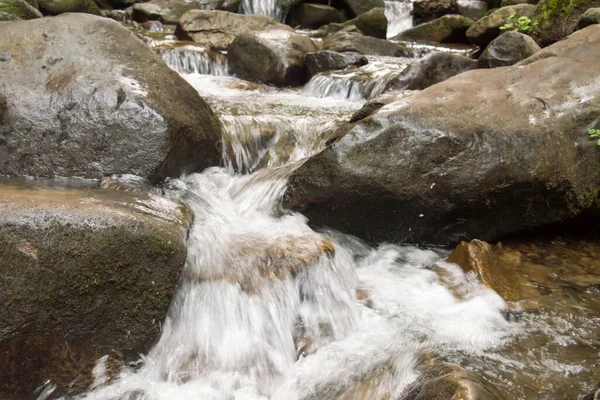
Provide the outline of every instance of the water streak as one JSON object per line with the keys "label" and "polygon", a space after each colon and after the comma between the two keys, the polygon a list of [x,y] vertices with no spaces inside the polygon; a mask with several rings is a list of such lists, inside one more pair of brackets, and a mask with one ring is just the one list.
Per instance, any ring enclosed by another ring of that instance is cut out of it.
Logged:
{"label": "water streak", "polygon": [[387,37],[391,38],[406,30],[411,28],[413,26],[412,9],[412,1],[408,0],[389,0],[385,2],[385,15],[388,21]]}
{"label": "water streak", "polygon": [[242,14],[257,14],[269,16],[280,22],[284,21],[287,15],[287,11],[285,9],[285,4],[282,4],[290,1],[282,0],[242,0],[241,10],[240,8]]}
{"label": "water streak", "polygon": [[203,48],[195,46],[183,46],[179,47],[169,47],[163,48],[159,47],[155,49],[161,56],[163,60],[170,68],[180,73],[193,73],[206,75],[221,76],[228,75],[226,59],[225,55],[209,51]]}

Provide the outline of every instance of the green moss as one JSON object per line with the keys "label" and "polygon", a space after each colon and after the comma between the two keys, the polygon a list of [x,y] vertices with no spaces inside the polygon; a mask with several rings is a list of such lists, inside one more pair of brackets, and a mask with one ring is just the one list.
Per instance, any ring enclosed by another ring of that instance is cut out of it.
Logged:
{"label": "green moss", "polygon": [[15,20],[22,19],[24,20],[38,18],[42,17],[41,13],[23,0],[0,0],[0,13],[1,15],[0,20]]}
{"label": "green moss", "polygon": [[560,17],[562,19],[570,17],[569,16],[575,8],[585,5],[589,0],[547,0],[540,3],[535,19],[538,23],[538,29],[546,29],[553,25]]}

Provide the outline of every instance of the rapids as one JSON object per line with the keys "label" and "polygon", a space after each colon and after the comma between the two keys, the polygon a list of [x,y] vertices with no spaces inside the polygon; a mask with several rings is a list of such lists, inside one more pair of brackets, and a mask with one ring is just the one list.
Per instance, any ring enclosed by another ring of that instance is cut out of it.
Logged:
{"label": "rapids", "polygon": [[[384,90],[386,84],[414,60],[371,56],[367,67],[316,75],[303,89],[279,89],[243,81],[228,75],[224,56],[191,46],[176,47],[169,41],[154,41],[149,44],[206,99],[224,124],[223,166],[168,181],[163,189],[169,196],[186,202],[195,214],[187,240],[188,256],[178,292],[163,323],[160,341],[136,363],[124,366],[107,355],[99,360],[94,371],[95,382],[87,393],[75,397],[82,400],[257,400],[400,399],[424,366],[440,361],[455,362],[493,384],[507,399],[554,398],[553,387],[568,391],[579,387],[570,382],[573,376],[594,374],[595,364],[582,361],[594,346],[594,331],[600,330],[600,319],[591,315],[573,316],[577,308],[570,303],[560,312],[527,313],[519,304],[507,304],[497,293],[481,284],[476,276],[444,261],[449,251],[436,248],[425,249],[401,244],[382,244],[374,248],[351,236],[328,230],[315,232],[302,214],[283,210],[280,205],[289,174],[306,158],[322,150],[334,136],[335,127]],[[396,15],[391,33],[411,26],[409,3],[386,1],[386,15]],[[243,1],[243,11],[283,18],[275,1]],[[566,346],[584,345],[586,355],[569,358]],[[555,384],[542,392],[534,381],[539,378]],[[53,390],[51,384],[41,389],[38,400],[46,400]],[[573,336],[574,320],[589,327]],[[566,360],[558,360],[548,353],[562,348]],[[131,177],[119,178],[129,184]]]}

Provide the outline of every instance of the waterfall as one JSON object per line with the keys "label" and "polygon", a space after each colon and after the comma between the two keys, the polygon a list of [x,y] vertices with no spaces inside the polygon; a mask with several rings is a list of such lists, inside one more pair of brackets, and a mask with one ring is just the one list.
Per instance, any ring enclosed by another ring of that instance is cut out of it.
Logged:
{"label": "waterfall", "polygon": [[[470,278],[459,267],[441,262],[439,253],[408,246],[387,245],[373,249],[355,239],[333,232],[316,233],[310,229],[301,214],[280,212],[278,204],[291,168],[287,165],[240,176],[215,167],[171,182],[167,190],[171,195],[186,202],[194,212],[194,223],[188,235],[188,255],[180,287],[164,323],[162,337],[137,368],[124,368],[117,376],[109,376],[105,358],[97,364],[95,385],[80,399],[95,400],[203,400],[242,399],[253,400],[326,399],[347,398],[369,400],[371,393],[383,393],[391,398],[398,398],[409,383],[416,378],[419,357],[428,352],[476,352],[501,344],[510,336],[512,328],[502,315],[505,303],[496,293]],[[441,282],[451,282],[451,289]],[[366,392],[365,385],[375,385]]]}
{"label": "waterfall", "polygon": [[284,21],[287,15],[287,7],[291,6],[292,2],[288,0],[243,0],[240,9],[242,14],[257,14],[269,16],[280,22]]}
{"label": "waterfall", "polygon": [[385,15],[388,21],[387,36],[388,38],[392,38],[402,32],[412,27],[413,21],[411,13],[412,9],[412,1],[408,0],[399,0],[395,1],[391,0],[387,0],[385,3]]}
{"label": "waterfall", "polygon": [[210,51],[200,47],[194,46],[183,46],[179,47],[159,47],[155,49],[169,67],[179,73],[193,73],[218,76],[227,75],[227,67],[226,58],[223,54]]}

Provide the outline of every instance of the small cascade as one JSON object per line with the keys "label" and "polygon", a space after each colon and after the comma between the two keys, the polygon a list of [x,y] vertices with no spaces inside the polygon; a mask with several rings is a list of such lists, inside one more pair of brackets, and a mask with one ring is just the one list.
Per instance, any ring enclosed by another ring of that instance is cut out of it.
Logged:
{"label": "small cascade", "polygon": [[[241,5],[240,12],[243,14],[257,14],[269,16],[280,22],[284,21],[286,17],[286,12],[284,12],[284,5],[282,4],[286,0],[243,0]],[[287,3],[291,3],[288,0]]]}
{"label": "small cascade", "polygon": [[227,75],[227,67],[226,58],[224,54],[213,52],[197,46],[181,46],[179,47],[157,47],[156,50],[168,66],[177,72],[189,74],[192,73],[207,75],[220,76]]}
{"label": "small cascade", "polygon": [[332,71],[315,75],[303,89],[302,94],[306,96],[321,98],[331,97],[341,99],[345,99],[357,102],[372,99],[383,93],[389,82],[399,75],[414,60],[395,57],[368,56],[369,64],[359,68],[339,71]]}
{"label": "small cascade", "polygon": [[388,21],[387,36],[388,38],[392,38],[413,26],[413,19],[411,13],[413,7],[412,5],[412,1],[408,0],[389,0],[385,2],[385,15]]}

